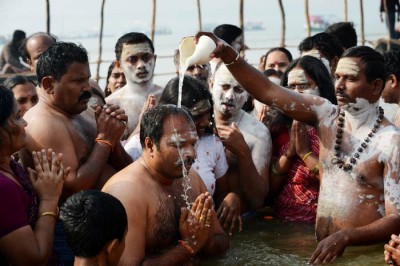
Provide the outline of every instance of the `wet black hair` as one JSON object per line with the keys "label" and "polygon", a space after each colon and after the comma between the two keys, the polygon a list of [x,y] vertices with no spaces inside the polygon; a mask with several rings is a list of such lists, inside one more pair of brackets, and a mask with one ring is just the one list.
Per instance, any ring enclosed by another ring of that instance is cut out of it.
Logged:
{"label": "wet black hair", "polygon": [[115,239],[122,241],[127,227],[127,215],[124,207],[118,199],[107,193],[96,190],[84,190],[69,197],[65,202],[60,209],[60,220],[62,221],[63,231],[68,244],[76,257],[92,258],[96,256],[100,253],[107,243]]}
{"label": "wet black hair", "polygon": [[[187,110],[192,117],[195,122],[199,118],[198,116],[194,116],[190,113],[190,109],[197,103],[202,100],[207,100],[211,103],[210,118],[211,125],[206,129],[206,133],[212,134],[216,134],[215,122],[213,116],[213,102],[211,94],[208,88],[204,84],[204,83],[186,74],[183,81],[182,90],[182,94],[181,105],[187,108]],[[159,101],[159,104],[173,104],[177,105],[178,101],[179,91],[179,77],[175,77],[168,82],[164,89]]]}
{"label": "wet black hair", "polygon": [[356,58],[360,58],[361,61],[364,65],[364,70],[366,77],[367,81],[370,83],[376,79],[380,79],[383,80],[383,85],[384,87],[387,76],[384,58],[383,55],[376,51],[372,48],[367,46],[356,46],[350,48],[344,52],[341,58],[352,57]]}
{"label": "wet black hair", "polygon": [[132,32],[126,34],[119,38],[115,46],[116,61],[117,60],[118,61],[121,59],[121,55],[124,43],[125,44],[133,44],[144,43],[148,43],[153,53],[153,55],[155,51],[153,43],[148,37],[148,36],[142,33],[138,32]]}
{"label": "wet black hair", "polygon": [[150,137],[158,149],[160,148],[160,141],[163,134],[163,127],[165,119],[171,115],[176,116],[181,116],[185,118],[189,123],[194,123],[189,113],[182,108],[178,108],[176,105],[168,104],[159,104],[154,107],[148,110],[144,113],[140,123],[140,142],[143,149],[145,144],[144,142],[146,137]]}
{"label": "wet black hair", "polygon": [[52,76],[55,80],[59,81],[64,74],[68,71],[69,66],[73,63],[88,63],[88,57],[87,52],[83,46],[68,42],[58,42],[52,46],[41,55],[37,63],[37,74],[38,84],[41,85],[42,77],[48,76]]}

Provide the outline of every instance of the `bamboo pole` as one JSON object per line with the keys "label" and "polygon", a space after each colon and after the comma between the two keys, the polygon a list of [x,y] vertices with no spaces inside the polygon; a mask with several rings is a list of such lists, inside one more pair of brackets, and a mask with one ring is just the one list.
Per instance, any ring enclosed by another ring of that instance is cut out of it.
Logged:
{"label": "bamboo pole", "polygon": [[99,76],[100,71],[100,67],[102,62],[102,42],[103,34],[104,16],[104,12],[105,0],[102,0],[101,11],[100,23],[99,42],[99,53],[97,62],[96,79],[97,83],[100,79],[100,74]]}
{"label": "bamboo pole", "polygon": [[285,47],[285,44],[286,28],[285,11],[283,5],[282,0],[278,0],[279,5],[281,14],[282,21],[281,26],[281,32],[280,47]]}
{"label": "bamboo pole", "polygon": [[[242,30],[242,43],[244,43],[245,34],[244,33],[244,0],[240,0],[239,6],[240,6],[239,14],[240,20],[240,27]],[[240,52],[241,56],[244,57],[245,53],[246,52],[242,49]]]}
{"label": "bamboo pole", "polygon": [[391,41],[390,28],[390,24],[389,20],[387,4],[387,0],[384,0],[384,3],[385,19],[387,30],[387,40],[386,38],[387,44],[387,48],[386,48],[388,52],[391,48]]}
{"label": "bamboo pole", "polygon": [[311,35],[310,16],[309,18],[309,7],[308,0],[305,0],[305,12],[306,24],[307,36],[310,37]]}
{"label": "bamboo pole", "polygon": [[153,6],[152,15],[151,32],[151,39],[154,45],[155,28],[156,14],[156,0],[153,0]]}
{"label": "bamboo pole", "polygon": [[202,24],[201,9],[201,5],[200,0],[197,0],[198,17],[199,29],[199,31],[202,31]]}
{"label": "bamboo pole", "polygon": [[344,0],[344,21],[347,22],[348,22],[348,1],[346,0]]}
{"label": "bamboo pole", "polygon": [[49,1],[51,0],[46,0],[46,30],[47,34],[50,34],[50,5]]}
{"label": "bamboo pole", "polygon": [[360,0],[360,10],[361,26],[361,44],[364,45],[365,45],[365,39],[364,22],[364,15],[363,4],[363,0]]}

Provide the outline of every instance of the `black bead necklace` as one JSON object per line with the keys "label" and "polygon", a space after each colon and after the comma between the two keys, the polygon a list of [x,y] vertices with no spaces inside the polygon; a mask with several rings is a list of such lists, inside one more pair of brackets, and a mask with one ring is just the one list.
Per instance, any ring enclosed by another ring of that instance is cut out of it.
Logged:
{"label": "black bead necklace", "polygon": [[359,158],[361,153],[367,148],[368,144],[372,138],[379,128],[382,121],[384,117],[384,110],[379,106],[379,114],[377,119],[373,127],[370,132],[350,159],[350,163],[345,163],[343,159],[340,158],[342,154],[341,147],[345,118],[345,112],[341,111],[338,118],[337,126],[337,130],[335,142],[334,147],[335,152],[334,157],[331,162],[333,164],[337,164],[339,168],[341,168],[345,171],[350,171],[353,169],[353,165],[357,164],[357,159]]}

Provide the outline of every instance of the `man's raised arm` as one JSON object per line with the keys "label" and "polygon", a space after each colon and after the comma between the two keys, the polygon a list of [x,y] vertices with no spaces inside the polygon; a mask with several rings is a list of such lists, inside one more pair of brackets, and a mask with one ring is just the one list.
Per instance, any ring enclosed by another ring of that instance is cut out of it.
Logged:
{"label": "man's raised arm", "polygon": [[230,46],[210,32],[200,32],[196,34],[195,39],[197,40],[200,36],[205,35],[213,39],[217,46],[211,57],[220,57],[235,78],[253,97],[267,105],[279,108],[287,115],[296,120],[307,123],[307,124],[316,125],[318,119],[317,116],[317,109],[312,107],[321,105],[324,101],[324,99],[317,97],[313,97],[307,96],[291,91],[273,83],[258,70],[252,66],[239,56],[239,54]]}

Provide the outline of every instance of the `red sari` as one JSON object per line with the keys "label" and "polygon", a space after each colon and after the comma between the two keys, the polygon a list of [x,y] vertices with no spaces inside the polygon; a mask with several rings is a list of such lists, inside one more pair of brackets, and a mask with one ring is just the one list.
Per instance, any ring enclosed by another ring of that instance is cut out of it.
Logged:
{"label": "red sari", "polygon": [[[276,217],[282,220],[294,222],[302,222],[315,223],[316,214],[319,191],[319,180],[307,167],[300,157],[297,156],[292,159],[292,165],[290,169],[286,174],[286,180],[277,196],[275,200],[275,213]],[[282,127],[272,138],[274,145],[274,155],[279,156],[285,153],[289,147],[290,139],[289,131],[286,127]],[[319,157],[319,140],[316,130],[313,128],[308,131],[311,151]]]}

